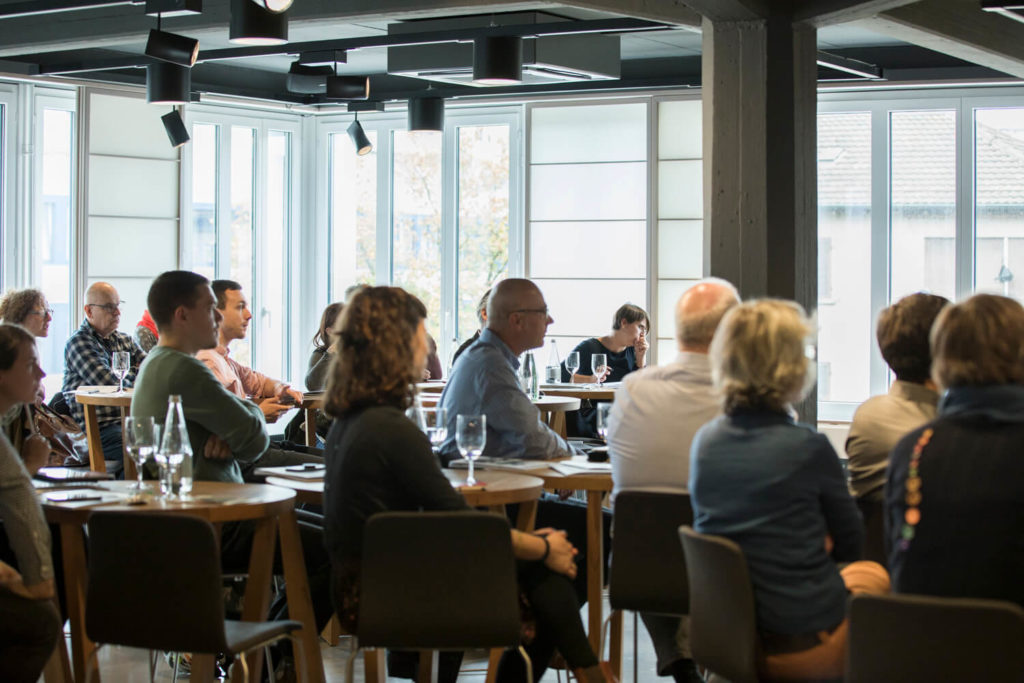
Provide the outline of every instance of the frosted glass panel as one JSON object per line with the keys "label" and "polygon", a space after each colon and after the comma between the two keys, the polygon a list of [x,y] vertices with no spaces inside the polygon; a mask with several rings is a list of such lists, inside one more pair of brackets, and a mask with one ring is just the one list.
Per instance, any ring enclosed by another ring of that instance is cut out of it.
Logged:
{"label": "frosted glass panel", "polygon": [[91,276],[99,277],[124,276],[153,277],[154,274],[177,268],[177,224],[174,220],[91,217],[88,223],[88,271]]}
{"label": "frosted glass panel", "polygon": [[659,276],[667,278],[702,278],[703,249],[703,220],[698,220],[659,221],[658,270]]}
{"label": "frosted glass panel", "polygon": [[89,124],[89,152],[95,154],[106,154],[169,159],[178,159],[179,150],[171,146],[160,117],[170,111],[167,107],[155,107],[146,103],[143,98],[93,94],[90,99]]}
{"label": "frosted glass panel", "polygon": [[644,278],[646,271],[646,227],[644,222],[550,222],[532,223],[530,227],[530,277]]}
{"label": "frosted glass panel", "polygon": [[697,280],[658,280],[658,298],[657,315],[654,323],[656,336],[660,338],[669,337],[674,337],[674,327],[675,305],[682,294],[697,282]]}
{"label": "frosted glass panel", "polygon": [[666,161],[658,163],[658,216],[662,219],[670,218],[681,219],[693,218],[698,219],[703,217],[702,190],[702,160],[691,161]]}
{"label": "frosted glass panel", "polygon": [[174,161],[91,156],[89,162],[89,215],[95,215],[176,218],[178,214],[178,163]]}
{"label": "frosted glass panel", "polygon": [[531,164],[570,162],[615,161],[644,161],[647,155],[646,103],[610,105],[555,107],[537,107],[532,109],[531,128]]}
{"label": "frosted glass panel", "polygon": [[684,101],[663,101],[659,103],[658,120],[658,159],[700,159],[702,155],[702,100],[696,99]]}
{"label": "frosted glass panel", "polygon": [[610,331],[615,311],[624,303],[631,302],[643,306],[646,299],[646,283],[642,280],[556,280],[534,279],[544,295],[551,315],[555,322],[548,329],[551,335],[587,336],[601,336]]}
{"label": "frosted glass panel", "polygon": [[656,341],[657,361],[657,365],[664,365],[673,362],[678,354],[677,342],[673,339],[659,339]]}
{"label": "frosted glass panel", "polygon": [[530,220],[642,220],[646,218],[647,199],[646,195],[647,163],[623,163],[537,166],[531,166],[530,191]]}

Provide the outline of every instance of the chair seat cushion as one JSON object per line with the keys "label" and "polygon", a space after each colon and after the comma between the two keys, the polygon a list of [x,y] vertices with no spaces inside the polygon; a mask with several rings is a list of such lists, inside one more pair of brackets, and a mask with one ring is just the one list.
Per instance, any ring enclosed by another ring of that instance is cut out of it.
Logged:
{"label": "chair seat cushion", "polygon": [[302,628],[301,622],[290,620],[267,622],[250,622],[230,620],[225,620],[225,627],[226,642],[231,653],[241,653],[282,636],[286,636]]}

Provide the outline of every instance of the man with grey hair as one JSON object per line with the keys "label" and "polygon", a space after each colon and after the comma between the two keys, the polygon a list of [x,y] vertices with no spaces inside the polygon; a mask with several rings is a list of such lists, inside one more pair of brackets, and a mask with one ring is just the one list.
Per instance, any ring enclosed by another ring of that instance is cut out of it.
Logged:
{"label": "man with grey hair", "polygon": [[[675,314],[678,355],[672,363],[641,369],[626,376],[616,394],[609,421],[608,441],[613,473],[613,494],[626,490],[686,494],[688,485],[690,444],[698,429],[721,412],[720,402],[713,392],[708,352],[714,334],[725,313],[740,301],[735,286],[721,279],[708,278],[689,288],[677,302]],[[672,676],[677,681],[700,681],[689,652],[689,618],[640,613],[655,647],[659,676]]]}

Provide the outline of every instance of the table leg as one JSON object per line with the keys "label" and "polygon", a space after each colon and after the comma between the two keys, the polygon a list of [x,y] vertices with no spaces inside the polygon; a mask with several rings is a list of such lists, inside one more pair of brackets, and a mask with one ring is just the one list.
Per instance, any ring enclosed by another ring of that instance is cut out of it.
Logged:
{"label": "table leg", "polygon": [[499,663],[504,653],[503,648],[492,648],[489,650],[488,665],[485,679],[485,683],[496,683],[496,676]]}
{"label": "table leg", "polygon": [[306,434],[305,441],[307,446],[314,447],[316,446],[317,437],[316,432],[316,408],[305,408],[305,430]]}
{"label": "table leg", "polygon": [[[84,544],[84,532],[81,524],[61,524],[61,539],[64,567],[66,600],[72,638],[72,664],[76,681],[83,683],[86,679],[86,665],[96,645],[86,636],[85,623],[87,575],[87,567]],[[98,671],[92,679],[98,683],[100,679]]]}
{"label": "table leg", "polygon": [[[73,681],[67,649],[63,634],[63,624],[61,624],[61,632],[56,646],[44,669],[43,678],[45,683],[69,683]],[[59,600],[55,596],[52,601],[54,606],[58,613],[60,612]]]}
{"label": "table leg", "polygon": [[[612,616],[611,620],[609,636],[610,641],[609,646],[609,660],[613,671],[618,680],[622,681],[622,646],[623,624],[623,610],[616,610]],[[636,647],[633,652],[636,653]]]}
{"label": "table leg", "polygon": [[106,471],[97,413],[97,407],[87,403],[84,407],[84,417],[90,464],[90,470],[95,471],[102,472]]}
{"label": "table leg", "polygon": [[520,503],[518,510],[516,527],[519,531],[530,532],[534,531],[538,504],[538,500],[536,500]]}
{"label": "table leg", "polygon": [[551,427],[557,434],[563,438],[567,438],[566,413],[563,411],[558,411],[553,416],[551,422]]}
{"label": "table leg", "polygon": [[587,491],[587,558],[588,637],[595,652],[599,654],[602,622],[602,589],[604,580],[603,563],[603,544],[602,491]]}
{"label": "table leg", "polygon": [[[265,620],[268,614],[270,598],[270,587],[273,575],[273,561],[276,538],[277,520],[270,518],[258,520],[254,528],[249,567],[249,572],[243,604],[242,620],[256,622]],[[246,656],[251,680],[260,680],[264,659],[262,649],[257,649]],[[236,667],[236,676],[241,677],[241,667]]]}
{"label": "table leg", "polygon": [[435,650],[419,650],[419,657],[418,674],[417,679],[418,683],[437,683],[438,679],[439,652]]}
{"label": "table leg", "polygon": [[383,647],[378,649],[368,649],[364,651],[365,681],[368,683],[385,683],[386,679],[386,651]]}
{"label": "table leg", "polygon": [[289,617],[305,624],[299,635],[303,645],[303,654],[305,661],[299,670],[305,683],[324,683],[325,677],[306,570],[294,508],[290,508],[281,514],[279,521],[282,560],[284,568]]}
{"label": "table leg", "polygon": [[[189,679],[192,681],[199,681],[203,683],[210,683],[214,681],[215,655],[209,654],[205,654],[193,653]],[[240,666],[234,668],[241,670]],[[262,656],[262,649],[260,653]]]}
{"label": "table leg", "polygon": [[[126,481],[137,480],[137,472],[135,464],[127,450],[127,439],[122,438],[123,448],[123,464],[124,478]],[[125,421],[128,416],[126,407],[120,407],[122,434],[125,434]]]}

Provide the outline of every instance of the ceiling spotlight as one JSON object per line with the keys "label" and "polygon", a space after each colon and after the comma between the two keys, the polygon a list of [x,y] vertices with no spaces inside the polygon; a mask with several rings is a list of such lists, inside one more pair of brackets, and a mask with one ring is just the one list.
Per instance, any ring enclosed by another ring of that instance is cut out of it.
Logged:
{"label": "ceiling spotlight", "polygon": [[286,11],[293,4],[293,0],[252,0],[258,6],[271,12],[278,13]]}
{"label": "ceiling spotlight", "polygon": [[151,104],[183,104],[189,102],[191,81],[189,68],[168,62],[155,62],[147,66],[147,102]]}
{"label": "ceiling spotlight", "polygon": [[372,144],[362,127],[357,117],[352,124],[348,127],[347,132],[355,147],[357,155],[364,156],[370,153],[373,149]]}
{"label": "ceiling spotlight", "polygon": [[195,64],[199,51],[199,41],[188,37],[175,34],[156,29],[150,31],[145,51],[145,55],[183,66],[190,67]]}
{"label": "ceiling spotlight", "polygon": [[494,36],[474,39],[473,60],[473,82],[482,85],[508,85],[522,82],[522,69],[523,51],[522,38],[517,36]]}
{"label": "ceiling spotlight", "polygon": [[413,131],[433,131],[442,132],[444,120],[444,99],[437,97],[423,97],[408,100],[408,130]]}
{"label": "ceiling spotlight", "polygon": [[231,0],[231,13],[229,29],[229,40],[234,43],[250,45],[280,45],[288,42],[288,20],[285,13],[269,11],[251,0]]}
{"label": "ceiling spotlight", "polygon": [[191,140],[181,116],[177,110],[173,110],[161,117],[166,132],[171,143],[174,148],[180,147]]}
{"label": "ceiling spotlight", "polygon": [[286,77],[286,89],[291,92],[305,94],[322,94],[326,92],[327,79],[333,75],[334,71],[330,66],[306,66],[297,61],[292,63]]}
{"label": "ceiling spotlight", "polygon": [[365,76],[339,76],[335,75],[327,78],[326,83],[326,97],[330,99],[355,100],[365,100],[369,98],[370,86],[369,77]]}

